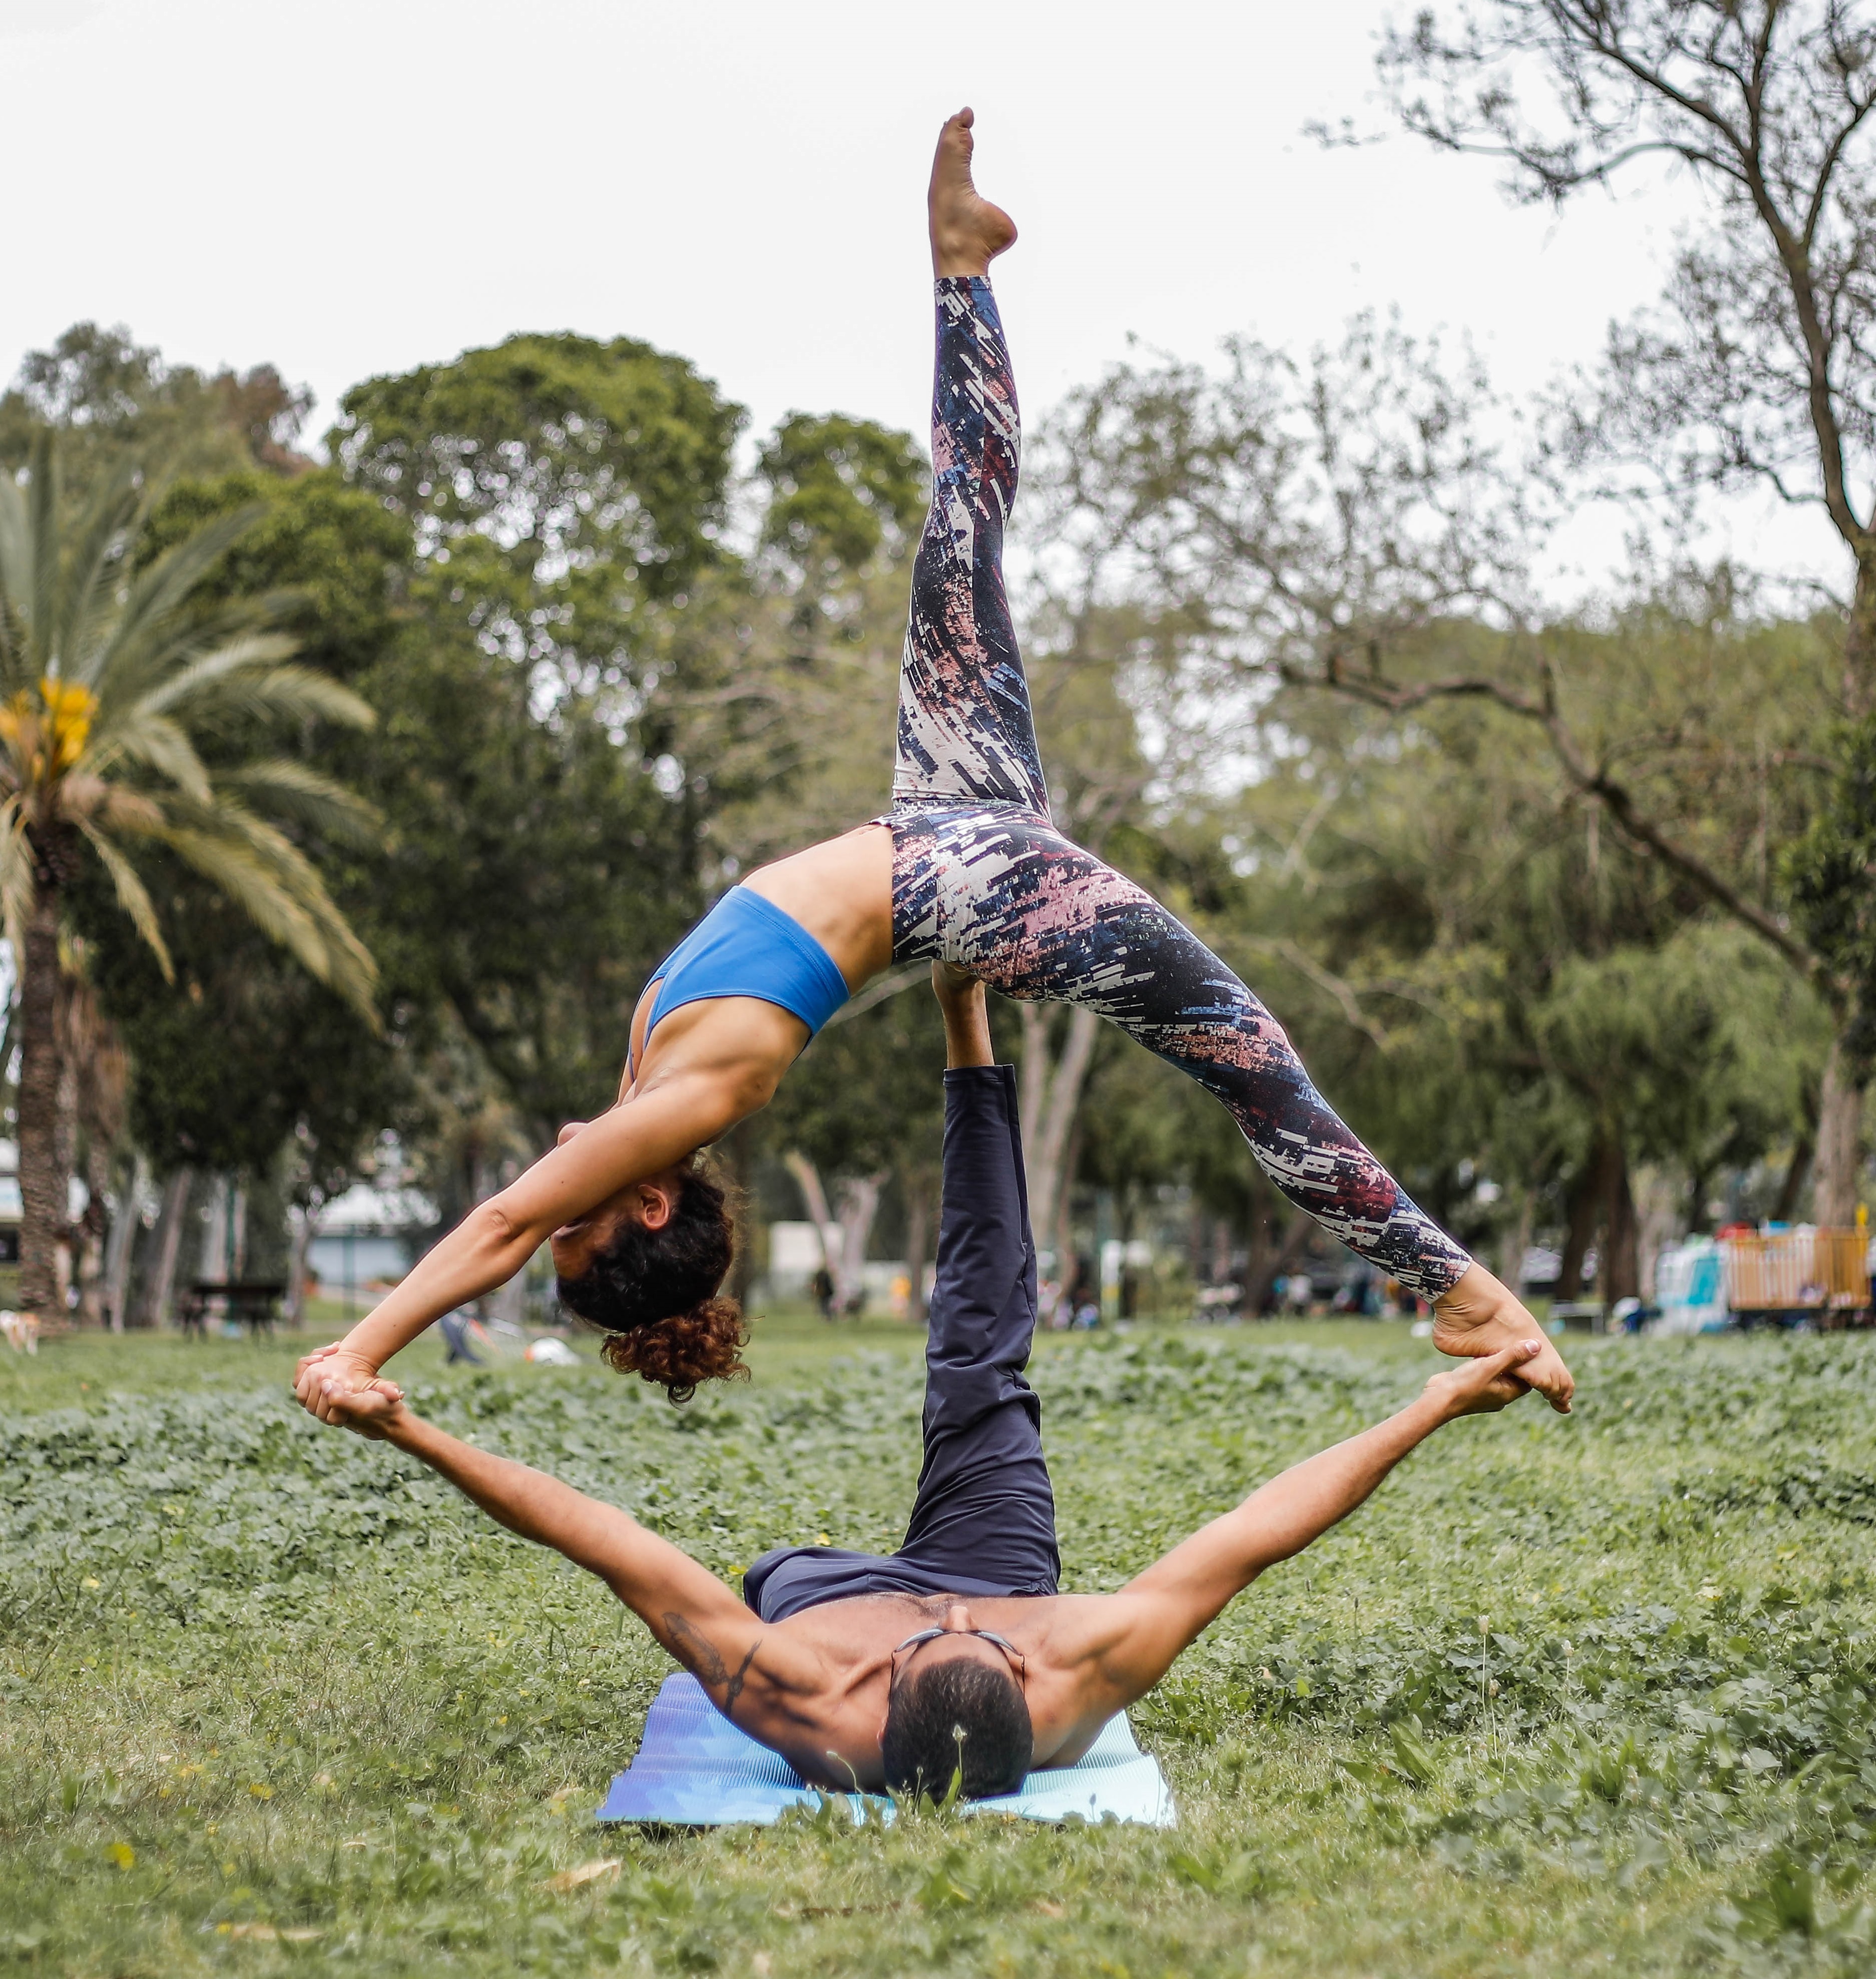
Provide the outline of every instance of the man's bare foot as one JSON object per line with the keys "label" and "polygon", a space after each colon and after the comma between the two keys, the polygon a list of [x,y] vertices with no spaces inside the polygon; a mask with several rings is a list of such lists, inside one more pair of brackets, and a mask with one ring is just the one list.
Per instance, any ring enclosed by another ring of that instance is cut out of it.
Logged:
{"label": "man's bare foot", "polygon": [[1493,1354],[1529,1338],[1541,1341],[1541,1351],[1534,1359],[1516,1369],[1517,1378],[1542,1393],[1559,1413],[1569,1413],[1575,1382],[1567,1367],[1516,1295],[1481,1265],[1473,1263],[1455,1286],[1434,1302],[1434,1344],[1440,1351],[1457,1357],[1474,1357]]}
{"label": "man's bare foot", "polygon": [[991,260],[1014,244],[1017,228],[1007,214],[977,194],[971,176],[974,112],[966,107],[948,119],[940,130],[927,197],[934,273],[938,277],[986,275]]}

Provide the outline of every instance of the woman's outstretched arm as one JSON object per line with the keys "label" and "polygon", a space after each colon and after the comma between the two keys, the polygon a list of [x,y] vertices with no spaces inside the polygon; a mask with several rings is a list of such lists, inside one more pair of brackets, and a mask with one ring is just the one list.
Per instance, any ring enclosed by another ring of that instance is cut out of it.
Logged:
{"label": "woman's outstretched arm", "polygon": [[327,1399],[372,1384],[383,1364],[443,1314],[507,1283],[557,1229],[590,1213],[623,1188],[670,1167],[767,1102],[767,1090],[754,1096],[743,1082],[711,1072],[679,1073],[605,1112],[538,1161],[512,1184],[476,1208],[424,1256],[392,1293],[335,1346],[305,1357],[297,1371],[294,1391],[302,1404],[325,1422],[338,1420]]}

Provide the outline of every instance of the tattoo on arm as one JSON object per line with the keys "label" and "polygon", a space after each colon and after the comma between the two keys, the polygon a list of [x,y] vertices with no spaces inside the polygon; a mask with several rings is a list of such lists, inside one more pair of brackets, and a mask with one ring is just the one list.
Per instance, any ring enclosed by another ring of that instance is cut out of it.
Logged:
{"label": "tattoo on arm", "polygon": [[753,1643],[737,1670],[731,1675],[714,1645],[680,1613],[667,1610],[661,1618],[679,1659],[689,1663],[696,1676],[708,1686],[723,1686],[725,1692],[722,1708],[727,1717],[744,1688],[746,1678],[761,1643],[760,1636]]}

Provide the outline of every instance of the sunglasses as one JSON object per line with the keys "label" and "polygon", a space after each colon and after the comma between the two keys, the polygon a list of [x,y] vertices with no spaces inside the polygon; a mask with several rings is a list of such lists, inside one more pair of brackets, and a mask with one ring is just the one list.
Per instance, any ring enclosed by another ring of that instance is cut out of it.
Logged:
{"label": "sunglasses", "polygon": [[974,1637],[988,1642],[1002,1651],[1026,1694],[1026,1661],[1023,1653],[1004,1636],[986,1629],[955,1630],[935,1627],[918,1633],[907,1639],[892,1652],[888,1694],[897,1686],[906,1665],[919,1648],[936,1641],[960,1636]]}

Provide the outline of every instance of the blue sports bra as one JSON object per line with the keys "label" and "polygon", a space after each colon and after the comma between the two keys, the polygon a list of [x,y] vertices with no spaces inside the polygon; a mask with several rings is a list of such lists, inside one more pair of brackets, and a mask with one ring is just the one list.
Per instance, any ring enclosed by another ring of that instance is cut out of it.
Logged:
{"label": "blue sports bra", "polygon": [[748,996],[771,1003],[801,1018],[814,1036],[850,996],[845,980],[822,944],[788,913],[743,885],[726,893],[652,974],[659,986],[647,1021],[645,1044],[663,1016],[687,1003],[720,997]]}

